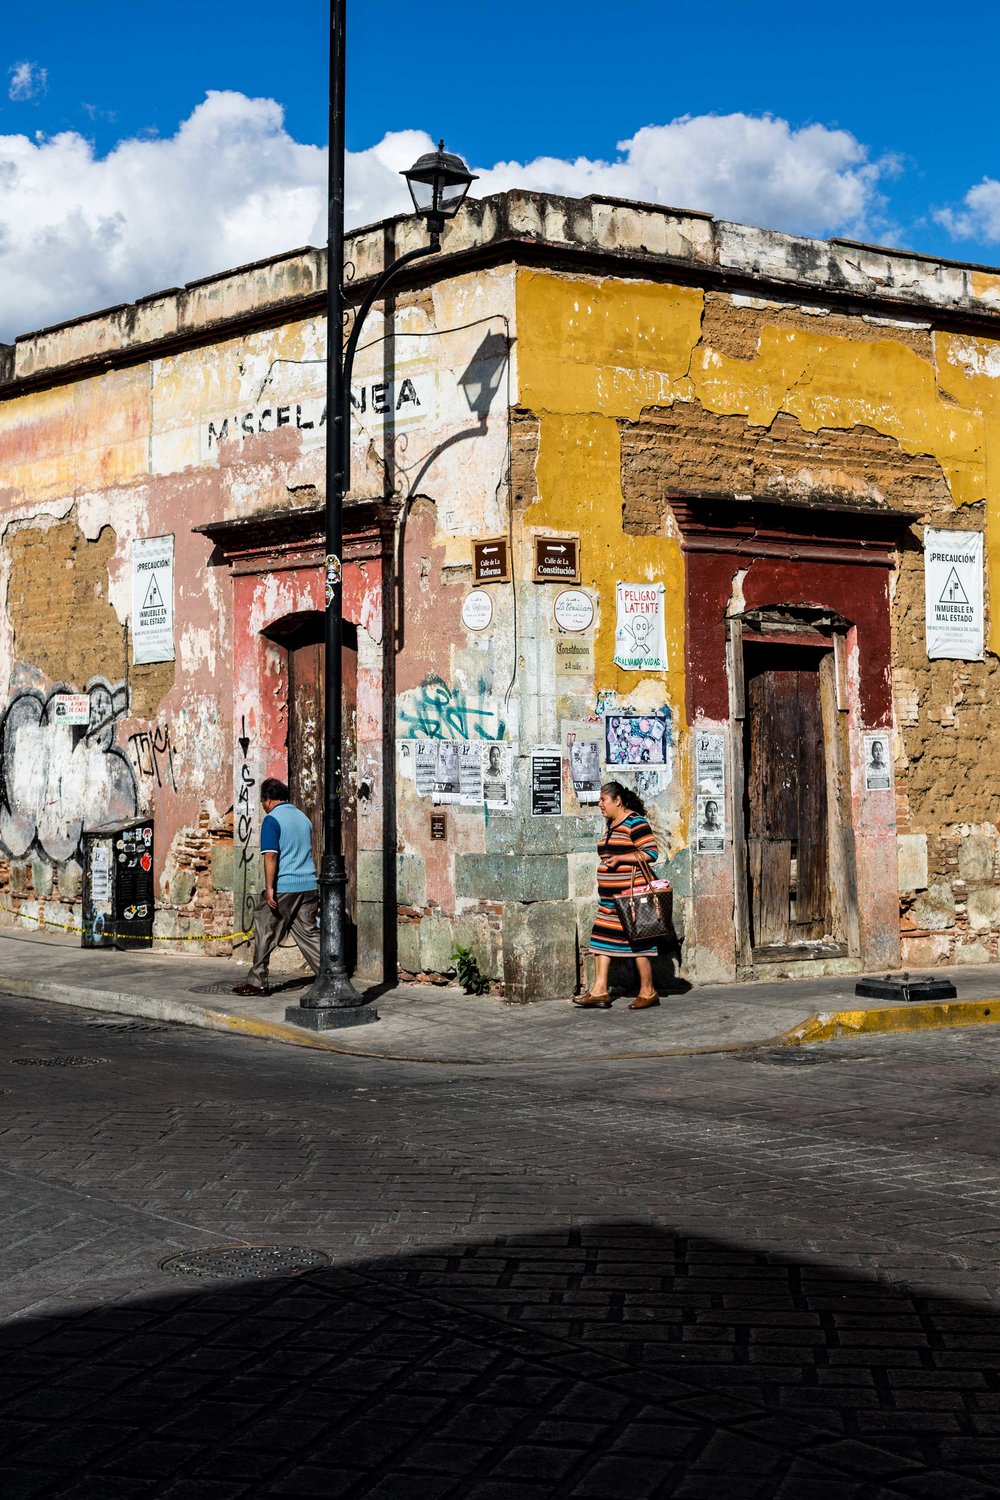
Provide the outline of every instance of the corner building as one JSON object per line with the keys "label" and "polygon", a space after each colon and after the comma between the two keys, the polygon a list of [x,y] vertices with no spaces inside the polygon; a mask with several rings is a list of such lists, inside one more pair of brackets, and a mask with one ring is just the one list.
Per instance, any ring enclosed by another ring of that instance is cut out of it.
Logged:
{"label": "corner building", "polygon": [[[990,599],[1000,553],[1000,273],[839,241],[808,241],[651,205],[514,192],[469,204],[365,328],[353,387],[353,482],[345,519],[346,848],[359,972],[441,981],[460,942],[512,1002],[568,995],[586,976],[598,822],[584,763],[640,789],[666,852],[687,969],[696,982],[997,960],[1000,934],[997,834],[1000,740]],[[259,890],[259,780],[277,774],[321,825],[325,254],[306,249],[27,336],[0,350],[0,688],[0,904],[15,917],[80,923],[83,833],[110,819],[154,818],[155,943],[229,954]],[[986,648],[967,659],[930,657],[925,628],[926,529],[981,544]],[[135,542],[172,538],[173,660],[136,661],[133,580]],[[357,301],[386,262],[422,241],[422,224],[403,217],[352,234],[346,247]],[[88,697],[87,723],[58,723],[55,698]]]}

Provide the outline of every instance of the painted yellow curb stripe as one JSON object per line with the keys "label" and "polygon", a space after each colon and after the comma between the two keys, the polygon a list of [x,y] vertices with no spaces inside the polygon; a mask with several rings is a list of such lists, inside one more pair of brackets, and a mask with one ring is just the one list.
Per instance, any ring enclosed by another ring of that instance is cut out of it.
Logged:
{"label": "painted yellow curb stripe", "polygon": [[919,1003],[881,1008],[845,1010],[813,1015],[781,1035],[776,1042],[786,1045],[812,1043],[863,1035],[891,1034],[982,1025],[1000,1024],[1000,997],[978,1001],[946,1001],[934,1003]]}

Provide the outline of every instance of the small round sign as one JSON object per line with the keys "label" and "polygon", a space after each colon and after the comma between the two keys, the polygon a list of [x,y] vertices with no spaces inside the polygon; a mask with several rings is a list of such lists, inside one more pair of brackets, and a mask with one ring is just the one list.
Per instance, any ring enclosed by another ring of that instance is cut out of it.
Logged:
{"label": "small round sign", "polygon": [[478,631],[488,628],[493,618],[493,602],[489,594],[483,590],[474,590],[467,595],[463,601],[461,615],[463,624],[467,629]]}
{"label": "small round sign", "polygon": [[554,602],[554,613],[556,621],[561,629],[572,632],[581,632],[589,629],[593,623],[595,614],[594,603],[589,594],[580,589],[567,589],[559,593]]}

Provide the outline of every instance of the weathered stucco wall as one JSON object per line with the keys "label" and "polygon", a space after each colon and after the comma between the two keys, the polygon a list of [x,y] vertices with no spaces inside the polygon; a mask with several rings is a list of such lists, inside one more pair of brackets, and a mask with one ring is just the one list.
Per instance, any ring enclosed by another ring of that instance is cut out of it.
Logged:
{"label": "weathered stucco wall", "polygon": [[[928,662],[923,637],[922,525],[986,528],[990,579],[996,579],[1000,516],[997,473],[1000,349],[989,341],[936,330],[928,318],[848,316],[813,300],[799,304],[668,285],[523,271],[517,284],[521,403],[540,423],[536,502],[525,512],[525,525],[557,523],[584,536],[584,576],[600,599],[594,681],[585,708],[597,714],[610,692],[647,707],[658,688],[670,708],[676,736],[675,778],[656,808],[674,852],[679,892],[689,894],[683,856],[691,843],[690,742],[685,703],[704,727],[725,727],[727,697],[692,703],[685,679],[683,565],[668,496],[715,491],[809,502],[811,497],[916,512],[894,586],[892,674],[895,695],[896,798],[903,864],[903,960],[910,963],[995,957],[1000,934],[993,746],[1000,744],[1000,713],[988,685],[997,663]],[[612,665],[615,579],[639,574],[666,580],[672,604],[671,673],[648,684]],[[886,683],[867,699],[863,681],[857,730],[885,723]],[[699,949],[691,957],[701,977],[721,976],[726,967]],[[873,877],[886,853],[881,837],[868,851]],[[699,860],[722,879],[721,861]],[[730,586],[742,583],[734,557]],[[925,840],[928,870],[919,869]]]}

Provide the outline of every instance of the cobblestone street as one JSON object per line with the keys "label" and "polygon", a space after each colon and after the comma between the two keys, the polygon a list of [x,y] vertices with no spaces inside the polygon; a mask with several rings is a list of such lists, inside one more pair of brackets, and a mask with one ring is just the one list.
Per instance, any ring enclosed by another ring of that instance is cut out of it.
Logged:
{"label": "cobblestone street", "polygon": [[[0,1492],[3,1496],[244,1500],[257,1496],[453,1500],[641,1500],[645,1497],[843,1500],[1000,1495],[1000,1131],[1000,1039],[992,1027],[744,1054],[494,1069],[392,1063],[322,1054],[8,999],[0,1061],[3,1202]],[[331,1264],[297,1277],[201,1279],[160,1269],[167,1256],[227,1245],[278,1245],[324,1252]]]}

